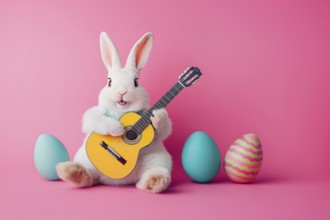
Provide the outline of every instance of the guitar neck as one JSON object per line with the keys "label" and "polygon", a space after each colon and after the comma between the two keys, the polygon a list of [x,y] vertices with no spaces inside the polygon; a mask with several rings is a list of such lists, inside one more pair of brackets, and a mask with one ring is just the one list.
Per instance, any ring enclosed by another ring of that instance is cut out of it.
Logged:
{"label": "guitar neck", "polygon": [[148,111],[152,112],[153,110],[158,109],[165,108],[185,87],[178,81],[165,95],[163,95],[161,99],[151,107]]}
{"label": "guitar neck", "polygon": [[151,122],[150,118],[152,115],[152,111],[157,109],[161,109],[166,107],[185,87],[179,81],[164,95],[163,95],[161,99],[153,105],[150,109],[145,112],[139,120],[132,128],[132,130],[133,130],[138,134],[142,133],[142,132]]}

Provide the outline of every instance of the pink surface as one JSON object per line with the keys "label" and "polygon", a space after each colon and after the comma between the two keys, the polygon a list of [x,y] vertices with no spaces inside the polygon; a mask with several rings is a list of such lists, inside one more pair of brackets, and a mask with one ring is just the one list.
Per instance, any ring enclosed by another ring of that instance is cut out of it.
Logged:
{"label": "pink surface", "polygon": [[[329,219],[330,192],[329,188],[330,172],[328,137],[330,126],[330,62],[330,1],[177,1],[92,1],[85,3],[81,1],[58,1],[49,4],[44,1],[2,1],[0,3],[0,109],[1,153],[0,219],[33,219],[37,217],[51,219],[90,219],[95,216],[112,218],[141,216],[146,218],[167,219],[171,216],[194,219],[199,217],[215,219]],[[186,90],[167,108],[174,124],[174,132],[166,142],[168,148],[174,159],[173,185],[165,195],[153,195],[139,191],[132,187],[97,187],[85,190],[78,190],[62,182],[50,182],[42,179],[34,168],[33,159],[34,142],[40,133],[48,132],[59,138],[67,147],[72,157],[82,142],[81,121],[83,112],[96,103],[98,93],[105,82],[106,72],[100,57],[99,46],[99,33],[106,30],[115,42],[124,61],[134,42],[149,30],[155,34],[154,47],[149,61],[141,74],[141,83],[149,90],[153,103],[172,86],[182,70],[191,65],[198,66],[204,73],[203,78],[192,88]],[[189,135],[196,130],[203,130],[215,138],[223,157],[230,144],[246,133],[253,132],[259,135],[264,147],[264,164],[255,184],[241,185],[228,182],[222,169],[215,184],[193,184],[184,173],[180,161],[182,146]]]}

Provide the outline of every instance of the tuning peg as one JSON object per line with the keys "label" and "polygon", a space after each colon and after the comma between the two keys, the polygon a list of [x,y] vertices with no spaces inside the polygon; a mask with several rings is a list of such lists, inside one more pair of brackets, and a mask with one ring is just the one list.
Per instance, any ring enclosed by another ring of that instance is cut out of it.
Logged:
{"label": "tuning peg", "polygon": [[187,67],[183,73],[180,73],[182,74],[178,77],[180,78],[186,73],[188,73],[186,72],[190,69],[188,68]]}
{"label": "tuning peg", "polygon": [[196,82],[200,80],[200,78],[199,78],[195,80],[194,81],[190,86],[194,85]]}

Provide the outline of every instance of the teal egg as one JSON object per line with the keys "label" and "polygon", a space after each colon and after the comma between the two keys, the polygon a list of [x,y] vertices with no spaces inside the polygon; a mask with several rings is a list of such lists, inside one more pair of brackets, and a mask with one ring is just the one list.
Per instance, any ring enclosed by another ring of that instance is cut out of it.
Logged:
{"label": "teal egg", "polygon": [[56,165],[60,162],[70,161],[69,155],[65,147],[62,142],[55,137],[49,134],[41,134],[38,138],[35,144],[34,153],[34,163],[39,174],[45,178],[49,180],[55,180],[59,179],[56,170]]}
{"label": "teal egg", "polygon": [[183,148],[182,155],[182,164],[185,171],[189,177],[193,180],[197,182],[204,183],[211,181],[215,177],[219,171],[221,164],[221,159],[219,150],[217,145],[210,135],[202,131],[198,131],[191,134],[185,143]]}

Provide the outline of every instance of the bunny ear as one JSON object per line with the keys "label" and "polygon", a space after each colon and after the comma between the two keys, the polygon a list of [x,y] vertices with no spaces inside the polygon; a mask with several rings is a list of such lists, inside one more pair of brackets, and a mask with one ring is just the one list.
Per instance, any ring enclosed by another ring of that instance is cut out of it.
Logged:
{"label": "bunny ear", "polygon": [[153,34],[149,32],[150,33],[146,33],[141,39],[137,41],[131,50],[126,63],[126,67],[132,67],[137,69],[138,70],[139,70],[146,64],[148,59],[151,52],[153,40],[154,39]]}
{"label": "bunny ear", "polygon": [[104,64],[109,71],[112,68],[120,68],[122,67],[118,51],[117,49],[109,37],[105,32],[102,32],[100,35],[100,46],[102,59]]}

